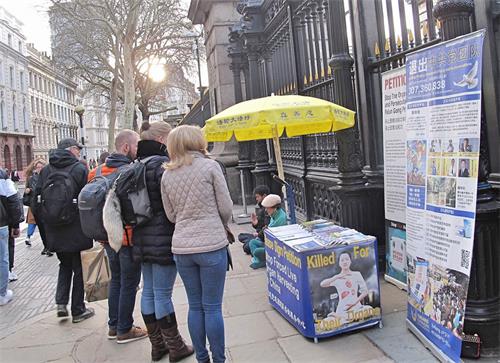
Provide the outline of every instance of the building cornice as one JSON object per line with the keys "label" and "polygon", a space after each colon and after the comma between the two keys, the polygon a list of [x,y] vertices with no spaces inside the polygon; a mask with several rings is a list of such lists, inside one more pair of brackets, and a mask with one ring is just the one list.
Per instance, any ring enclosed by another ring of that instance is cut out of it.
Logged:
{"label": "building cornice", "polygon": [[0,52],[3,53],[7,52],[15,58],[16,58],[27,63],[27,57],[18,51],[4,43],[0,41]]}

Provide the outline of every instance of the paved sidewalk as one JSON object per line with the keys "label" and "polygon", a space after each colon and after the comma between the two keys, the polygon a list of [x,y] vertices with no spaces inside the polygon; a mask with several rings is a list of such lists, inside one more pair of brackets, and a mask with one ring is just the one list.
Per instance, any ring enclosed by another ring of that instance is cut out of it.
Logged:
{"label": "paved sidewalk", "polygon": [[58,260],[54,253],[51,258],[41,254],[43,244],[37,231],[32,238],[32,248],[25,245],[26,230],[24,227],[20,237],[16,239],[14,266],[13,271],[18,275],[18,280],[10,283],[8,288],[14,290],[14,300],[6,306],[1,307],[0,312],[0,332],[6,328],[41,314],[55,309],[54,300],[58,269]]}
{"label": "paved sidewalk", "polygon": [[[377,327],[354,333],[322,340],[317,344],[303,337],[268,304],[266,273],[264,269],[256,271],[249,268],[249,258],[241,251],[241,245],[237,241],[231,248],[235,269],[228,274],[225,290],[223,312],[225,317],[227,356],[228,362],[393,362],[437,362],[432,356],[405,327],[406,303],[405,293],[382,281],[382,297],[384,329]],[[96,316],[79,324],[72,324],[69,319],[60,320],[55,317],[54,311],[42,312],[53,309],[53,294],[57,273],[57,258],[38,257],[40,244],[35,243],[32,250],[23,250],[24,244],[18,246],[18,272],[21,280],[11,285],[16,297],[8,307],[0,308],[3,327],[0,331],[0,360],[5,363],[18,362],[150,362],[150,344],[147,339],[124,345],[106,339],[107,328],[107,301],[88,304],[96,309]],[[184,287],[178,278],[174,291],[174,303],[183,336],[189,341],[186,324],[188,306]],[[140,294],[138,294],[135,312],[137,325],[144,326],[140,314]],[[234,233],[250,230],[248,225],[232,225]],[[191,363],[196,361],[193,356],[182,362]],[[39,306],[38,310],[33,313],[31,305]]]}

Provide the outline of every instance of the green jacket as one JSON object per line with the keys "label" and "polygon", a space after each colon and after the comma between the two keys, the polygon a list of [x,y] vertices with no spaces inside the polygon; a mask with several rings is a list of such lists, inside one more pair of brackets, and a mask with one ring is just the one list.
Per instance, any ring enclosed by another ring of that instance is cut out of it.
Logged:
{"label": "green jacket", "polygon": [[277,208],[277,209],[271,216],[270,222],[268,226],[269,227],[276,227],[283,226],[287,224],[287,217],[285,211],[281,208]]}

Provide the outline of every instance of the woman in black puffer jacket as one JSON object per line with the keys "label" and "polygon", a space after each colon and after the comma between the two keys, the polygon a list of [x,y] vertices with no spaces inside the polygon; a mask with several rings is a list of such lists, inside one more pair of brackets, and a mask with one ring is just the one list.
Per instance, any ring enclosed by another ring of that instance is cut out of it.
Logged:
{"label": "woman in black puffer jacket", "polygon": [[134,259],[141,260],[144,285],[141,302],[141,310],[152,346],[152,357],[154,361],[159,360],[168,353],[171,362],[177,361],[194,353],[193,347],[185,344],[178,331],[175,313],[171,298],[177,271],[171,250],[171,245],[174,229],[174,225],[167,218],[164,211],[161,195],[161,181],[164,170],[164,164],[169,160],[166,147],[167,136],[171,129],[170,125],[164,122],[144,122],[140,131],[141,140],[138,144],[137,156],[140,161],[146,159],[146,183],[153,213],[153,218],[144,225],[134,228],[132,238]]}

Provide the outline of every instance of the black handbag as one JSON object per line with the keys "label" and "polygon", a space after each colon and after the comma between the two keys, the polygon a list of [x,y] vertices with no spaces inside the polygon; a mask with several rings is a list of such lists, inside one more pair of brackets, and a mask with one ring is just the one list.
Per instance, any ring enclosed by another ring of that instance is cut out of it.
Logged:
{"label": "black handbag", "polygon": [[29,194],[24,193],[22,198],[22,202],[24,206],[26,206],[30,207],[31,205],[31,201],[32,201],[31,197],[31,193]]}

